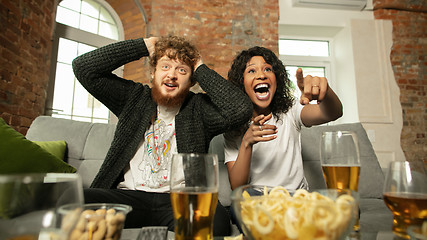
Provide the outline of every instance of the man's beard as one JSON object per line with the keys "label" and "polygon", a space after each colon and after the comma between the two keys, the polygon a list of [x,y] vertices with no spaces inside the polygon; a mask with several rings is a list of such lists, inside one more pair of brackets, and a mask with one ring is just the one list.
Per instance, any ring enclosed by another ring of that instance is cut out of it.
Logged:
{"label": "man's beard", "polygon": [[166,96],[162,95],[159,85],[153,84],[151,94],[154,101],[159,105],[167,107],[179,107],[185,100],[190,90],[190,88],[184,89],[178,92],[179,93],[175,96]]}

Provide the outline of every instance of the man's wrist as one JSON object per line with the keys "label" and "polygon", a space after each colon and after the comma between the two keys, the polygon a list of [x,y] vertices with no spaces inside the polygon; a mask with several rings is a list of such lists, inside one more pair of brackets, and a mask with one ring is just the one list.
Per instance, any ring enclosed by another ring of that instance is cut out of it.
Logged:
{"label": "man's wrist", "polygon": [[154,37],[149,37],[151,38],[146,38],[145,37],[144,42],[148,51],[150,58],[154,52],[155,48],[155,44],[158,38]]}
{"label": "man's wrist", "polygon": [[196,71],[198,68],[199,67],[204,64],[202,60],[200,59],[196,62],[195,66],[194,70],[195,69],[194,71]]}

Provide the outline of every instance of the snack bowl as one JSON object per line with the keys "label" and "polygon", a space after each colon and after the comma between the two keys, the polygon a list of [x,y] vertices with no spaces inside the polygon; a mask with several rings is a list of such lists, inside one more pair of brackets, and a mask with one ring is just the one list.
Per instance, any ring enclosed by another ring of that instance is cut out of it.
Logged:
{"label": "snack bowl", "polygon": [[235,189],[232,193],[231,197],[233,210],[245,236],[250,240],[289,239],[311,239],[318,238],[334,240],[337,239],[344,239],[352,230],[358,215],[359,196],[357,192],[350,190],[326,189],[315,190],[310,192],[301,189],[291,193],[282,187],[269,188],[262,186],[246,185]]}
{"label": "snack bowl", "polygon": [[[83,209],[79,212],[77,217],[79,218],[76,224],[74,225],[69,238],[70,240],[85,239],[99,240],[108,239],[120,239],[127,214],[132,210],[131,206],[122,204],[104,203],[91,203],[89,204],[84,204]],[[76,211],[69,211],[67,206],[63,206],[61,210],[65,216],[63,222],[63,227],[70,227],[65,220],[68,216],[70,218],[75,218]]]}

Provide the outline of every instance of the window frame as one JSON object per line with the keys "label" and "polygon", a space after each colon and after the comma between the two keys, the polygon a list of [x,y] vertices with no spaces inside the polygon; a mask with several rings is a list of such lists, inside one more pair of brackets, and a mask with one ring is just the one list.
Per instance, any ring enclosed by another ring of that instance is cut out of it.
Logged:
{"label": "window frame", "polygon": [[[319,56],[309,56],[287,55],[279,55],[279,59],[283,62],[285,66],[294,66],[315,67],[325,67],[325,76],[328,81],[328,83],[333,89],[336,85],[335,81],[334,66],[334,62],[333,39],[331,38],[319,37],[295,36],[279,35],[279,40],[290,40],[313,41],[329,41],[329,56],[325,57]],[[296,74],[294,73],[288,72],[288,74]]]}
{"label": "window frame", "polygon": [[[123,25],[118,15],[115,11],[106,1],[102,0],[92,0],[98,3],[104,8],[105,8],[112,17],[116,23],[118,30],[118,40],[111,39],[97,34],[92,33],[60,23],[55,21],[55,27],[53,35],[52,44],[52,49],[50,70],[48,87],[44,113],[45,115],[52,116],[52,114],[55,109],[53,109],[53,104],[55,84],[56,70],[59,46],[59,39],[63,38],[96,47],[97,48],[119,41],[124,40],[124,32]],[[109,122],[117,122],[117,117],[109,111]],[[123,76],[123,66],[113,72],[119,76]],[[60,3],[58,1],[56,8]]]}

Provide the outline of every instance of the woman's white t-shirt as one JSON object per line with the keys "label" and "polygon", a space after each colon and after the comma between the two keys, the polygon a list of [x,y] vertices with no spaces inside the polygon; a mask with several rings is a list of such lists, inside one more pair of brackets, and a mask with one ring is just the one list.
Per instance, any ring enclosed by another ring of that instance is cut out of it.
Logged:
{"label": "woman's white t-shirt", "polygon": [[[259,142],[253,145],[250,172],[250,184],[271,187],[278,186],[282,186],[289,190],[295,190],[301,188],[308,189],[308,185],[304,176],[301,151],[300,132],[303,125],[300,116],[303,106],[296,102],[288,112],[281,115],[279,120],[274,117],[265,123],[277,126],[277,138],[273,140],[265,142]],[[243,136],[237,136],[232,139],[225,135],[224,148],[225,146],[225,163],[232,161],[236,161]]]}

